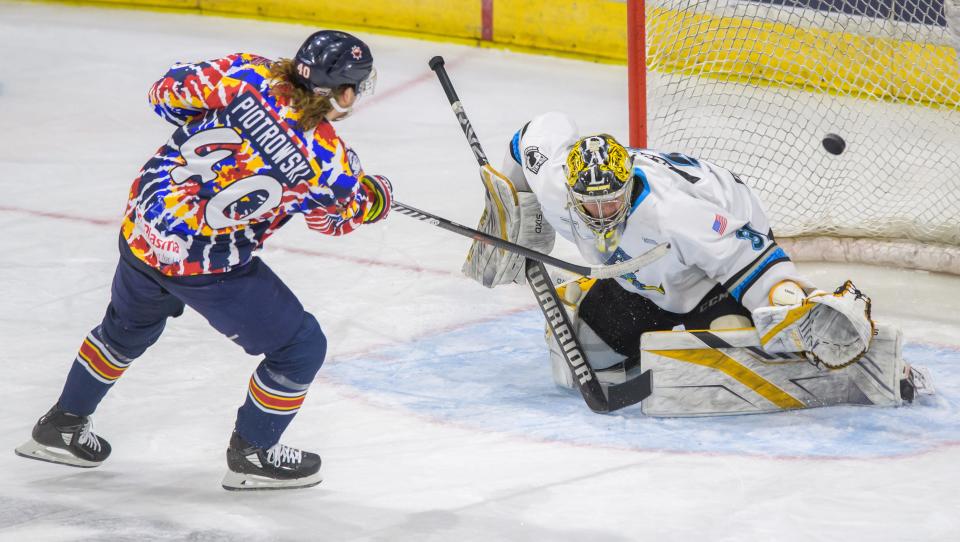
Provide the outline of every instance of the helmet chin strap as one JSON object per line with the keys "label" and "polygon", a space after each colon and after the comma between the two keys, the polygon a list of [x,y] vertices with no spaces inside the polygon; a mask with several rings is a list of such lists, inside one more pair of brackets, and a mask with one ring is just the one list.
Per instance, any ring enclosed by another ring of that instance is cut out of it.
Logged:
{"label": "helmet chin strap", "polygon": [[344,114],[340,117],[332,121],[335,122],[342,120],[348,117],[352,114],[353,110],[352,106],[344,108],[345,107],[340,106],[335,97],[331,96],[329,99],[330,104],[332,105],[333,109],[340,113]]}

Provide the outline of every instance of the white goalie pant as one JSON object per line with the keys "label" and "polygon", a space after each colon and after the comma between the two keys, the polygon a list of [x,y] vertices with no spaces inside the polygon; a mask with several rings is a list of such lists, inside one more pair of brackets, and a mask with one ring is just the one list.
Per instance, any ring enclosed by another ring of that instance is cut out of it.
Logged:
{"label": "white goalie pant", "polygon": [[[622,383],[627,377],[622,370],[605,370],[624,361],[626,357],[616,352],[599,337],[589,325],[579,319],[577,309],[583,295],[576,280],[558,287],[558,295],[585,354],[599,381],[606,384]],[[548,324],[545,328],[545,338],[550,354],[553,382],[560,387],[574,389],[573,375],[562,353],[559,345],[552,335]]]}
{"label": "white goalie pant", "polygon": [[641,403],[644,415],[664,417],[704,416],[775,412],[787,410],[846,404],[885,406],[898,406],[902,404],[900,381],[905,378],[905,366],[901,353],[902,334],[895,326],[877,325],[877,332],[868,351],[856,362],[839,369],[830,369],[796,353],[770,354],[761,349],[755,329],[704,331],[674,331],[645,333],[641,341],[641,366],[652,373],[652,394]]}

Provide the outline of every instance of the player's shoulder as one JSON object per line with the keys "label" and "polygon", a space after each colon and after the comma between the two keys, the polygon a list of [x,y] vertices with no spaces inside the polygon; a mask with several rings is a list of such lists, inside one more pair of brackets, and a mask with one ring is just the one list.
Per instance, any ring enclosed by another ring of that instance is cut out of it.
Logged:
{"label": "player's shoulder", "polygon": [[338,144],[342,143],[338,135],[334,126],[330,121],[323,120],[318,123],[313,132],[315,139],[321,140],[330,144]]}
{"label": "player's shoulder", "polygon": [[245,52],[238,52],[233,55],[246,64],[269,66],[275,62],[271,59],[258,54]]}
{"label": "player's shoulder", "polygon": [[520,129],[520,139],[525,143],[538,144],[546,150],[565,149],[574,143],[579,136],[579,130],[574,120],[567,114],[560,112],[548,112],[534,117]]}
{"label": "player's shoulder", "polygon": [[353,149],[337,134],[334,126],[330,121],[323,120],[310,133],[314,152],[321,162],[342,159],[349,167],[351,172],[356,173],[362,171],[359,158]]}
{"label": "player's shoulder", "polygon": [[205,60],[188,62],[180,61],[174,63],[171,68],[175,69],[179,68],[196,67],[194,66],[217,68],[224,71],[241,66],[264,66],[268,67],[273,61],[264,57],[255,54],[242,52],[237,52],[222,56]]}
{"label": "player's shoulder", "polygon": [[229,76],[237,79],[241,79],[257,86],[263,86],[270,77],[273,60],[256,54],[243,52],[238,52],[223,58],[228,62],[227,71]]}
{"label": "player's shoulder", "polygon": [[534,117],[520,128],[514,135],[511,142],[511,153],[513,157],[519,164],[523,164],[531,173],[538,174],[542,166],[549,161],[563,160],[569,147],[574,144],[579,136],[577,125],[569,115],[558,112],[549,112]]}

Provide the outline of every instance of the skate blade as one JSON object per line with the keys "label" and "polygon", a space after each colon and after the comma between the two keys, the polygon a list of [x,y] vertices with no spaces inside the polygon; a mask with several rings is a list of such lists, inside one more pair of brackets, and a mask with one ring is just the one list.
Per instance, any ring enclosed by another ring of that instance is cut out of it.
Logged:
{"label": "skate blade", "polygon": [[62,449],[46,446],[31,439],[15,449],[16,455],[26,458],[31,459],[81,468],[90,468],[98,466],[103,462],[95,462],[78,458],[69,452]]}
{"label": "skate blade", "polygon": [[929,371],[923,367],[911,366],[911,370],[913,373],[913,382],[917,395],[931,396],[936,394]]}
{"label": "skate blade", "polygon": [[267,490],[276,490],[306,488],[315,486],[322,482],[322,476],[319,471],[312,475],[302,478],[286,480],[279,480],[250,474],[236,473],[228,469],[222,481],[222,487],[227,490],[232,491]]}

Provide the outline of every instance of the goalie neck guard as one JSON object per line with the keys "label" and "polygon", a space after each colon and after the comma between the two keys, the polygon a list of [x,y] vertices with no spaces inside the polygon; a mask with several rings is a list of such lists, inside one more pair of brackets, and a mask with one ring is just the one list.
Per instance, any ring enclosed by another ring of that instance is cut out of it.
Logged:
{"label": "goalie neck guard", "polygon": [[564,168],[566,179],[569,207],[589,229],[596,240],[596,249],[602,253],[612,252],[617,246],[629,211],[633,182],[631,158],[627,150],[610,135],[602,134],[581,138],[570,148]]}

